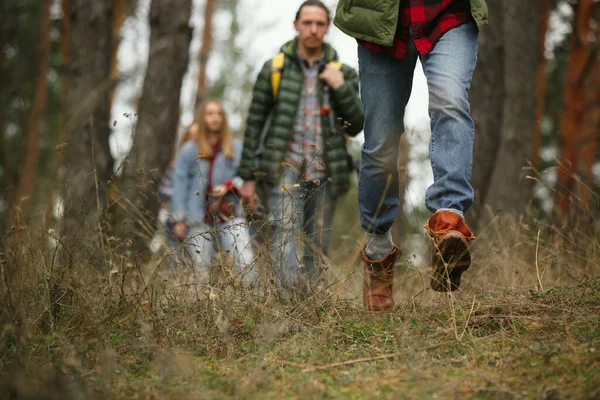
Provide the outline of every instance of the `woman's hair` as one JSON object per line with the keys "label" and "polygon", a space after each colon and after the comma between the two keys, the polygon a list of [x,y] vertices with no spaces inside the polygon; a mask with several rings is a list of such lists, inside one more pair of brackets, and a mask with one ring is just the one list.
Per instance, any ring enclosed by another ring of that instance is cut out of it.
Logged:
{"label": "woman's hair", "polygon": [[192,133],[194,129],[198,127],[198,125],[196,122],[192,122],[186,129],[184,134],[180,139],[176,147],[168,167],[168,169],[172,169],[174,166],[175,160],[177,153],[185,143],[192,139]]}
{"label": "woman's hair", "polygon": [[226,157],[230,159],[234,158],[232,135],[224,109],[220,101],[216,100],[207,100],[199,105],[196,110],[195,121],[194,123],[198,125],[198,135],[197,139],[198,151],[198,156],[210,158],[210,157],[214,156],[211,146],[208,141],[208,133],[206,128],[205,117],[206,109],[208,104],[217,104],[220,108],[223,115],[223,122],[220,132],[220,145]]}
{"label": "woman's hair", "polygon": [[198,128],[198,124],[196,122],[192,122],[187,128],[184,134],[181,138],[177,146],[176,150],[178,150],[187,142],[192,139],[193,131],[193,130]]}

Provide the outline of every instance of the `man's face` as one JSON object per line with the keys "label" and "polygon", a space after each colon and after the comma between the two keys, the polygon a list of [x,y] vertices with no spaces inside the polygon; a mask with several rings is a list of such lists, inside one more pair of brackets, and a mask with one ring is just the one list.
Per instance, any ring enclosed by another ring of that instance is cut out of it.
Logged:
{"label": "man's face", "polygon": [[301,9],[299,17],[294,23],[294,27],[298,33],[298,38],[300,45],[308,49],[318,49],[323,47],[324,37],[328,31],[329,25],[326,11],[317,6],[306,6]]}

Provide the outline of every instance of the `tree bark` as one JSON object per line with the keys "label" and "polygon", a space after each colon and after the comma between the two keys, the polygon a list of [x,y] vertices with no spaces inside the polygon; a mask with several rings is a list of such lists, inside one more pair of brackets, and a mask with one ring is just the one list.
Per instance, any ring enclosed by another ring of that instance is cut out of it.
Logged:
{"label": "tree bark", "polygon": [[65,116],[67,128],[67,141],[64,183],[61,189],[64,209],[63,224],[63,232],[70,237],[80,236],[81,229],[87,227],[83,232],[90,232],[89,227],[99,227],[104,209],[103,203],[108,182],[113,172],[113,160],[109,145],[110,128],[109,119],[110,64],[112,41],[112,20],[113,0],[98,0],[91,2],[84,0],[70,0],[68,15],[70,24],[69,47],[69,56],[65,73],[67,88]]}
{"label": "tree bark", "polygon": [[530,164],[532,152],[532,143],[535,121],[536,70],[538,63],[539,9],[521,0],[505,0],[501,2],[505,11],[504,24],[504,34],[507,50],[504,54],[504,82],[506,88],[502,126],[502,139],[490,185],[484,202],[493,210],[499,210],[503,213],[523,215],[532,197],[533,182],[525,178],[530,172],[526,169]]}
{"label": "tree bark", "polygon": [[532,185],[526,178],[526,167],[531,159],[533,134],[535,121],[535,91],[540,16],[538,8],[518,0],[508,0],[500,2],[489,2],[491,22],[489,27],[482,30],[480,37],[480,50],[478,71],[474,74],[472,98],[473,112],[476,129],[472,183],[476,193],[476,202],[473,211],[475,215],[475,226],[481,227],[491,217],[499,212],[521,215],[525,212],[532,193]]}
{"label": "tree bark", "polygon": [[[66,71],[70,50],[70,22],[69,18],[70,0],[61,0],[61,7],[62,11],[61,26],[60,51],[62,64],[61,65],[60,90],[59,96],[60,108],[60,129],[57,142],[58,147],[64,144],[67,140],[66,110],[67,92],[67,80]],[[59,182],[61,170],[64,168],[64,154],[62,150],[58,150],[55,157],[57,157],[52,179],[52,187],[47,200],[47,207],[44,216],[44,224],[45,230],[49,230],[53,220],[55,201],[55,196],[59,189]]]}
{"label": "tree bark", "polygon": [[600,62],[597,61],[594,76],[594,89],[588,89],[586,95],[586,104],[590,105],[586,110],[584,120],[583,132],[581,140],[580,153],[577,159],[577,169],[581,178],[581,187],[578,191],[579,207],[585,210],[589,207],[593,195],[594,185],[593,168],[594,164],[597,160],[598,142],[600,139]]}
{"label": "tree bark", "polygon": [[152,235],[156,213],[159,207],[157,192],[158,183],[169,163],[175,140],[179,118],[179,104],[182,81],[188,65],[188,54],[191,35],[189,24],[191,9],[191,0],[153,0],[150,12],[150,25],[151,29],[149,62],[138,111],[138,120],[130,154],[127,159],[121,182],[121,188],[125,195],[124,205],[135,222],[123,226],[121,236],[136,239],[136,248],[141,249],[146,245],[141,235]]}
{"label": "tree bark", "polygon": [[212,19],[215,7],[215,0],[206,0],[205,14],[205,18],[203,32],[202,46],[200,52],[199,62],[200,60],[198,83],[198,87],[196,99],[196,107],[203,102],[206,96],[207,89],[206,78],[206,69],[212,43]]}
{"label": "tree bark", "polygon": [[[4,133],[0,137],[0,165],[2,168],[4,177],[5,187],[8,187],[8,179],[10,175],[8,158],[7,155],[6,139]],[[5,108],[4,80],[0,80],[0,132],[4,132],[4,112]],[[0,50],[0,66],[2,66],[4,62],[4,52]],[[4,48],[4,38],[3,39],[1,29],[0,31],[0,44],[1,48]]]}
{"label": "tree bark", "polygon": [[576,158],[581,142],[581,134],[583,127],[584,103],[586,75],[589,71],[589,64],[593,58],[590,49],[590,23],[592,18],[594,0],[578,0],[570,42],[568,68],[563,97],[563,110],[560,121],[561,155],[558,171],[558,178],[556,188],[556,209],[561,215],[565,215],[570,209],[575,188]]}
{"label": "tree bark", "polygon": [[472,176],[471,182],[475,192],[475,202],[469,217],[473,222],[474,228],[484,212],[484,206],[501,141],[505,99],[504,70],[505,45],[503,24],[504,14],[502,2],[489,2],[490,25],[481,30],[479,37],[479,52],[477,65],[473,77],[470,95],[470,101],[472,108],[472,115],[475,125],[475,133]]}
{"label": "tree bark", "polygon": [[[6,188],[10,185],[10,172],[6,146],[7,144],[4,135],[0,135],[0,166],[2,169],[3,174],[2,181],[4,188],[3,193],[0,194],[0,198],[10,207],[11,206]],[[0,80],[0,132],[4,132],[4,112],[5,102],[3,86],[3,80]],[[6,231],[6,227],[8,220],[6,212],[0,212],[0,234],[2,234]],[[0,66],[3,66],[3,52],[0,50]],[[2,33],[0,33],[0,46],[4,47],[3,42]]]}
{"label": "tree bark", "polygon": [[109,105],[109,109],[112,109],[115,88],[119,79],[117,55],[119,46],[121,40],[120,33],[125,17],[125,0],[114,0],[114,10],[113,17],[112,38],[111,65],[111,77],[112,85],[110,93]]}
{"label": "tree bark", "polygon": [[532,167],[538,172],[540,165],[540,153],[542,137],[542,133],[541,129],[545,106],[546,87],[547,87],[546,67],[547,61],[545,55],[545,44],[549,21],[550,13],[552,6],[552,0],[542,0],[540,15],[540,21],[538,41],[538,61],[536,77],[536,84],[537,88],[536,95],[536,115],[533,142]]}
{"label": "tree bark", "polygon": [[[10,210],[14,196],[15,175],[10,161],[10,156],[11,148],[10,139],[4,135],[5,119],[8,102],[8,97],[11,92],[11,83],[6,79],[0,79],[0,133],[0,153],[1,165],[3,172],[2,183],[4,184],[2,196],[3,201],[6,203],[8,210]],[[0,73],[3,73],[5,58],[5,51],[3,51],[16,34],[14,26],[7,25],[11,18],[14,20],[18,19],[13,11],[14,5],[5,2],[0,5],[0,46]],[[7,225],[10,216],[9,212],[0,212],[0,225]],[[0,232],[4,232],[3,228]]]}
{"label": "tree bark", "polygon": [[[578,149],[576,169],[580,178],[580,187],[577,191],[577,195],[579,199],[579,207],[584,210],[590,211],[590,204],[593,197],[594,183],[593,168],[594,164],[597,160],[598,142],[600,139],[600,49],[598,43],[595,42],[592,51],[593,55],[590,64],[590,75],[585,84],[584,110],[582,134]],[[596,2],[596,21],[600,22],[600,4]]]}
{"label": "tree bark", "polygon": [[31,196],[35,178],[38,161],[38,153],[40,132],[47,100],[48,86],[47,77],[50,52],[50,40],[49,36],[50,22],[50,12],[51,0],[43,0],[41,5],[40,28],[39,57],[38,66],[33,103],[29,117],[27,137],[23,167],[16,190],[15,200],[11,212],[11,224],[15,224],[19,225],[25,222],[29,200]]}

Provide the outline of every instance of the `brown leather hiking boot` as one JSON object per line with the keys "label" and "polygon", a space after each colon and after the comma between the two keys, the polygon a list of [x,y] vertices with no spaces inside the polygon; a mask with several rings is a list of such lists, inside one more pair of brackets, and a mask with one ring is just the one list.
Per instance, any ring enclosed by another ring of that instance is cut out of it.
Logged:
{"label": "brown leather hiking boot", "polygon": [[395,263],[401,255],[401,250],[394,246],[393,252],[386,256],[384,259],[375,261],[369,259],[365,253],[366,243],[360,251],[360,257],[364,263],[363,296],[363,303],[365,308],[371,311],[385,311],[394,308],[393,291],[393,284]]}
{"label": "brown leather hiking boot", "polygon": [[435,213],[428,221],[425,227],[433,240],[432,251],[432,266],[433,272],[431,280],[431,287],[434,291],[443,292],[448,292],[456,290],[460,286],[461,274],[470,267],[471,259],[468,243],[475,238],[463,219],[458,214],[446,210],[442,210]]}

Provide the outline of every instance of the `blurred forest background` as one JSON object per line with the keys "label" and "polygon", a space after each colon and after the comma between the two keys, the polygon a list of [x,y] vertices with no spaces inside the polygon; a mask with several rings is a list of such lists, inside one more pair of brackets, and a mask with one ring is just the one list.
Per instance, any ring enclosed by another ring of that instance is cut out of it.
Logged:
{"label": "blurred forest background", "polygon": [[[142,249],[155,228],[153,216],[159,207],[155,192],[184,125],[190,123],[194,100],[182,101],[182,94],[193,92],[198,102],[209,96],[224,100],[237,135],[241,135],[257,67],[265,60],[252,58],[243,45],[253,38],[239,36],[246,19],[240,17],[241,0],[7,0],[0,3],[0,231],[4,238],[25,226],[59,230],[66,232],[86,226],[106,237],[113,236],[141,238],[136,242]],[[592,228],[597,224],[598,204],[600,117],[600,54],[597,40],[600,23],[600,2],[595,0],[540,0],[532,1],[489,1],[490,23],[480,34],[480,54],[470,96],[477,129],[472,182],[478,197],[469,219],[482,230],[494,216],[509,214],[551,223],[567,221]],[[403,204],[396,226],[396,237],[418,232],[427,212],[421,202],[422,194],[410,194],[407,187],[426,188],[420,170],[427,170],[428,123],[413,124],[401,157]],[[141,23],[149,32],[149,42],[134,44],[142,61],[124,75],[117,65],[123,31]],[[339,232],[359,231],[355,191],[350,192],[338,210]],[[201,41],[199,49],[189,49],[193,37]],[[191,29],[191,17],[202,22]],[[355,143],[352,152],[359,156],[359,143]],[[183,82],[193,80],[193,91]],[[297,2],[287,18],[291,21]],[[207,65],[213,65],[211,74],[207,73]]]}
{"label": "blurred forest background", "polygon": [[[291,22],[301,1],[279,0],[0,0],[0,398],[54,399],[73,398],[373,398],[600,399],[599,269],[600,189],[600,0],[488,0],[490,25],[481,31],[478,64],[470,93],[476,130],[472,181],[477,201],[467,217],[479,239],[474,242],[474,263],[459,291],[444,296],[429,290],[430,263],[426,256],[424,193],[432,179],[428,156],[427,92],[422,72],[417,74],[400,157],[402,203],[393,232],[405,252],[397,267],[394,312],[376,315],[361,310],[362,269],[356,256],[363,236],[358,219],[356,184],[338,205],[327,274],[331,286],[321,292],[289,301],[270,289],[271,265],[256,263],[265,276],[265,290],[255,293],[239,288],[225,260],[215,259],[216,284],[201,289],[168,270],[168,255],[149,258],[148,245],[156,229],[157,189],[183,128],[192,121],[195,104],[208,96],[222,99],[237,137],[241,136],[257,69],[292,35]],[[328,39],[339,49],[343,61],[356,67],[356,43],[332,27]],[[360,156],[360,139],[352,142],[352,154]],[[325,1],[334,10],[336,0]]]}

